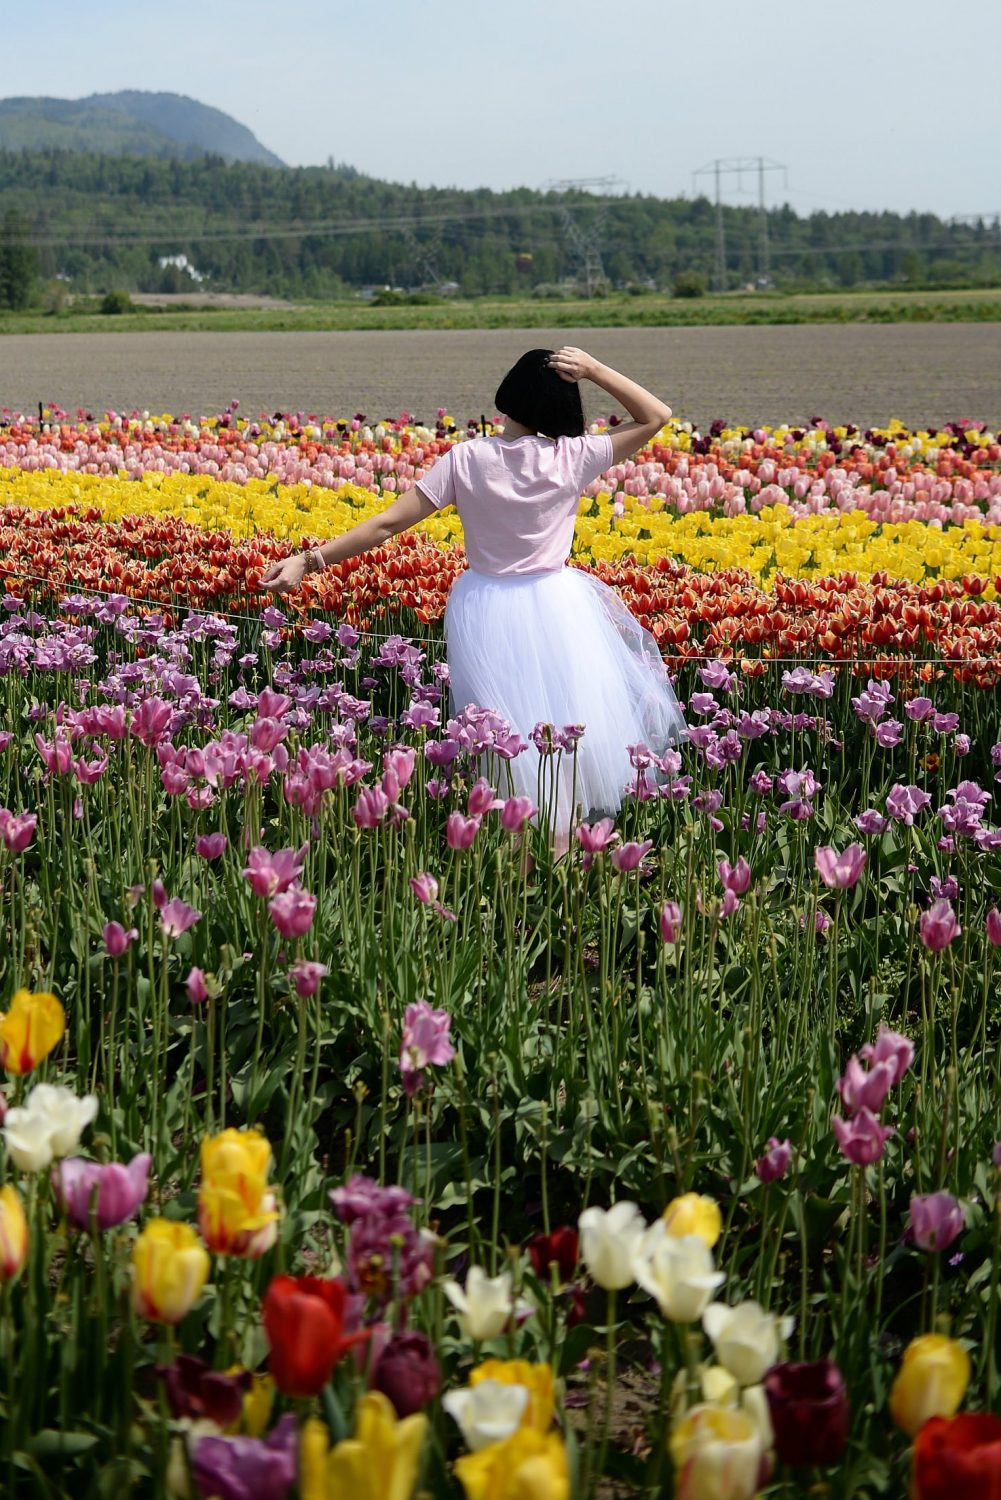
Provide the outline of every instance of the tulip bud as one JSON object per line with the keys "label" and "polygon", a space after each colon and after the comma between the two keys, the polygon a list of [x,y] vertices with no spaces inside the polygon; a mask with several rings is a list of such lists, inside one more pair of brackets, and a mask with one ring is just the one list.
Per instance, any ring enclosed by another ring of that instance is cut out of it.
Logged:
{"label": "tulip bud", "polygon": [[716,1245],[722,1231],[722,1217],[719,1207],[712,1198],[690,1192],[676,1198],[669,1203],[662,1216],[668,1234],[677,1237],[694,1235],[702,1239],[710,1250]]}
{"label": "tulip bud", "polygon": [[634,1203],[621,1201],[606,1211],[598,1207],[591,1207],[582,1212],[578,1221],[581,1257],[586,1268],[596,1283],[607,1290],[623,1289],[634,1281],[633,1256],[646,1227],[640,1211]]}
{"label": "tulip bud", "polygon": [[431,1344],[421,1332],[410,1331],[392,1335],[379,1357],[370,1381],[371,1389],[381,1391],[391,1402],[399,1418],[409,1416],[425,1407],[438,1395],[441,1384],[440,1370]]}

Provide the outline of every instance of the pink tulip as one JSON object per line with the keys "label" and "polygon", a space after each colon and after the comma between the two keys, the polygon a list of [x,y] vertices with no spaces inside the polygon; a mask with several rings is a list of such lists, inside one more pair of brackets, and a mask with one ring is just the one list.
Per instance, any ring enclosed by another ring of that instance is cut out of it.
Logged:
{"label": "pink tulip", "polygon": [[255,894],[262,899],[267,899],[288,889],[300,876],[308,847],[306,843],[297,851],[287,847],[273,854],[262,846],[255,846],[249,852],[247,865],[242,872],[249,882]]}
{"label": "pink tulip", "polygon": [[592,855],[603,852],[610,844],[617,842],[620,836],[615,830],[612,819],[606,817],[591,825],[582,822],[576,829],[576,836],[586,854]]}
{"label": "pink tulip", "polygon": [[382,789],[391,802],[397,801],[401,792],[411,779],[416,764],[416,751],[412,748],[399,747],[385,753],[383,757],[383,766]]}
{"label": "pink tulip", "polygon": [[438,895],[439,887],[437,879],[432,875],[426,872],[422,872],[409,879],[410,888],[419,901],[427,905],[435,901]]}
{"label": "pink tulip", "polygon": [[614,868],[621,872],[631,872],[637,869],[653,846],[652,841],[648,839],[641,842],[628,842],[612,850],[610,858]]}
{"label": "pink tulip", "polygon": [[874,1043],[865,1044],[860,1051],[860,1056],[872,1065],[887,1062],[891,1064],[893,1072],[892,1084],[897,1085],[913,1062],[914,1054],[914,1044],[906,1037],[881,1024]]}
{"label": "pink tulip", "polygon": [[848,1061],[844,1074],[837,1082],[836,1086],[847,1114],[854,1115],[864,1108],[878,1115],[895,1080],[894,1064],[888,1060],[873,1062],[868,1070],[863,1069],[857,1057],[852,1056]]}
{"label": "pink tulip", "polygon": [[500,811],[500,822],[503,829],[507,832],[518,832],[526,823],[536,816],[537,810],[529,797],[511,796],[504,801]]}
{"label": "pink tulip", "polygon": [[480,826],[480,818],[472,816],[464,817],[460,812],[452,812],[446,822],[446,840],[449,848],[456,850],[467,850],[471,847]]}
{"label": "pink tulip", "polygon": [[860,877],[867,862],[867,854],[859,843],[851,843],[840,855],[831,847],[817,847],[814,856],[816,869],[823,883],[830,888],[845,889],[854,885]]}
{"label": "pink tulip", "polygon": [[731,889],[727,888],[724,892],[723,898],[720,904],[719,913],[720,920],[725,920],[737,911],[741,905],[741,901],[738,895]]}
{"label": "pink tulip", "polygon": [[20,853],[30,845],[37,825],[37,815],[30,813],[13,814],[7,808],[0,808],[0,839],[10,853]]}
{"label": "pink tulip", "polygon": [[909,1237],[922,1250],[936,1252],[945,1249],[961,1234],[965,1227],[965,1214],[957,1200],[947,1192],[941,1191],[925,1195],[915,1194],[910,1199],[910,1212]]}
{"label": "pink tulip", "polygon": [[191,967],[186,979],[185,985],[189,1000],[194,1005],[204,1004],[209,998],[209,992],[203,970],[197,967]]}
{"label": "pink tulip", "polygon": [[352,815],[357,826],[364,830],[371,830],[377,827],[386,815],[391,804],[386,792],[379,786],[364,787],[359,793]]}
{"label": "pink tulip", "polygon": [[201,919],[202,914],[178,898],[174,898],[164,904],[160,912],[160,917],[164,935],[169,938],[180,936],[187,931]]}
{"label": "pink tulip", "polygon": [[992,908],[987,912],[986,923],[986,934],[991,946],[1001,946],[1001,912],[996,908]]}
{"label": "pink tulip", "polygon": [[755,1162],[755,1172],[761,1182],[767,1185],[784,1177],[788,1171],[792,1156],[792,1144],[788,1138],[782,1141],[773,1136],[767,1141],[767,1149]]}
{"label": "pink tulip", "polygon": [[468,813],[470,817],[480,818],[492,808],[495,798],[495,790],[486,779],[481,777],[476,782],[470,790],[468,801]]}
{"label": "pink tulip", "polygon": [[289,974],[293,981],[297,996],[301,998],[309,998],[315,994],[319,986],[320,981],[329,971],[327,966],[320,962],[301,959],[290,966]]}
{"label": "pink tulip", "polygon": [[151,894],[153,903],[156,910],[161,912],[166,904],[168,899],[166,889],[162,881],[156,878],[151,885]]}
{"label": "pink tulip", "polygon": [[414,1094],[423,1082],[423,1070],[429,1066],[445,1066],[456,1054],[450,1039],[450,1018],[446,1011],[433,1009],[425,999],[408,1006],[405,1013],[399,1065],[405,1090],[410,1095]]}
{"label": "pink tulip", "polygon": [[831,1124],[841,1152],[851,1162],[857,1165],[869,1165],[880,1159],[883,1154],[886,1142],[894,1133],[893,1127],[883,1126],[869,1109],[863,1108],[849,1122],[837,1116],[832,1117]]}
{"label": "pink tulip", "polygon": [[228,840],[226,836],[220,832],[197,836],[195,842],[196,853],[205,860],[214,860],[220,857],[227,846]]}
{"label": "pink tulip", "polygon": [[941,898],[933,903],[927,911],[921,914],[919,925],[921,941],[931,951],[943,951],[962,931],[959,925],[951,904],[947,899]]}
{"label": "pink tulip", "polygon": [[682,909],[676,902],[666,901],[661,910],[659,920],[660,933],[664,944],[675,944],[678,940],[682,926]]}
{"label": "pink tulip", "polygon": [[740,856],[735,865],[731,866],[728,860],[724,859],[720,861],[717,868],[720,880],[725,889],[737,896],[742,895],[749,889],[751,876],[750,867],[745,857]]}
{"label": "pink tulip", "polygon": [[117,1226],[133,1216],[146,1198],[151,1157],[141,1152],[127,1165],[117,1163],[101,1164],[78,1158],[68,1158],[60,1162],[52,1173],[53,1185],[57,1199],[63,1206],[70,1224],[83,1232],[91,1228],[91,1204],[94,1199],[98,1227],[103,1230]]}
{"label": "pink tulip", "polygon": [[138,931],[135,927],[126,931],[121,924],[115,921],[110,921],[104,927],[102,935],[108,957],[119,958],[126,952],[132,941],[138,937]]}
{"label": "pink tulip", "polygon": [[260,716],[251,727],[250,736],[251,744],[258,750],[269,755],[286,737],[288,733],[288,728],[274,719]]}
{"label": "pink tulip", "polygon": [[295,885],[275,895],[269,903],[268,909],[274,924],[281,935],[290,939],[302,936],[307,932],[312,924],[317,902],[315,897],[299,885]]}

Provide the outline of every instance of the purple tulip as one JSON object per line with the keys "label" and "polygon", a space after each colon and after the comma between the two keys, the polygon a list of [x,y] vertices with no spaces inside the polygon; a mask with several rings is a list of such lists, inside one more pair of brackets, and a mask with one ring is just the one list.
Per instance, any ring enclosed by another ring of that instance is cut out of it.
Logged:
{"label": "purple tulip", "polygon": [[886,813],[892,819],[903,822],[907,826],[912,826],[917,815],[930,805],[932,799],[930,794],[913,785],[896,784],[886,796]]}
{"label": "purple tulip", "polygon": [[962,932],[950,902],[945,898],[935,901],[927,911],[921,914],[919,925],[921,941],[931,951],[942,951]]}
{"label": "purple tulip", "polygon": [[31,843],[37,824],[37,816],[32,813],[13,814],[7,808],[0,808],[0,839],[10,853],[21,853]]}
{"label": "purple tulip", "polygon": [[117,1226],[133,1216],[146,1198],[151,1157],[146,1153],[140,1153],[127,1165],[116,1163],[101,1164],[78,1158],[66,1158],[53,1170],[53,1187],[71,1225],[85,1232],[91,1227],[91,1202],[96,1190],[96,1218],[99,1229],[105,1230]]}
{"label": "purple tulip", "polygon": [[660,934],[665,944],[675,944],[678,940],[682,925],[682,909],[676,902],[666,901],[662,907],[659,920]]}
{"label": "purple tulip", "polygon": [[475,838],[480,825],[480,818],[474,816],[466,817],[458,812],[452,812],[446,820],[446,841],[449,848],[458,851],[469,850]]}
{"label": "purple tulip", "polygon": [[781,1463],[800,1467],[827,1467],[837,1463],[847,1444],[849,1420],[849,1404],[844,1380],[838,1367],[830,1361],[823,1360],[811,1363],[791,1363],[775,1365],[765,1373],[763,1384],[773,1430],[775,1453]]}
{"label": "purple tulip", "polygon": [[992,1152],[992,1162],[995,1167],[1001,1169],[1001,1141],[998,1141],[994,1146]]}
{"label": "purple tulip", "polygon": [[631,872],[638,869],[646,855],[653,847],[652,840],[647,839],[642,842],[628,842],[612,850],[611,861],[614,868],[621,872]]}
{"label": "purple tulip", "polygon": [[782,1141],[774,1136],[768,1139],[766,1151],[755,1162],[755,1172],[761,1182],[766,1185],[783,1178],[789,1169],[792,1156],[792,1144],[788,1138]]}
{"label": "purple tulip", "polygon": [[882,834],[888,826],[888,820],[875,809],[868,809],[856,816],[853,821],[861,833],[871,836]]}
{"label": "purple tulip", "polygon": [[379,1357],[370,1380],[370,1387],[383,1393],[392,1404],[401,1420],[423,1409],[438,1395],[441,1385],[440,1371],[432,1346],[424,1334],[414,1331],[392,1334]]}
{"label": "purple tulip", "polygon": [[286,1412],[266,1439],[204,1435],[193,1447],[192,1470],[199,1493],[214,1500],[285,1500],[296,1478],[298,1440],[295,1414]]}
{"label": "purple tulip", "polygon": [[996,908],[992,908],[987,912],[986,923],[986,934],[991,946],[1001,946],[1001,912]]}
{"label": "purple tulip", "polygon": [[268,906],[269,913],[276,928],[282,936],[290,939],[302,936],[307,932],[312,924],[317,902],[315,897],[301,886],[295,885],[273,897]]}
{"label": "purple tulip", "polygon": [[391,801],[384,789],[379,786],[364,787],[359,793],[352,815],[357,826],[364,830],[372,830],[380,824],[391,806]]}
{"label": "purple tulip", "polygon": [[965,1227],[965,1214],[957,1200],[949,1192],[940,1191],[926,1195],[916,1194],[911,1197],[909,1235],[914,1244],[924,1251],[935,1252],[945,1249],[961,1234]]}
{"label": "purple tulip", "polygon": [[208,1419],[222,1429],[234,1425],[241,1416],[244,1394],[250,1388],[252,1377],[249,1369],[228,1375],[211,1369],[197,1356],[180,1354],[169,1366],[156,1366],[156,1372],[162,1380],[171,1414],[174,1419]]}
{"label": "purple tulip", "polygon": [[923,722],[934,715],[936,711],[933,702],[927,697],[920,696],[914,698],[904,706],[904,713],[911,720],[918,723]]}
{"label": "purple tulip", "polygon": [[168,938],[180,936],[200,921],[202,914],[177,897],[165,902],[159,912],[164,935]]}
{"label": "purple tulip", "polygon": [[208,861],[219,858],[227,846],[228,842],[226,835],[220,832],[197,836],[195,840],[195,850],[200,857]]}
{"label": "purple tulip", "polygon": [[846,1121],[837,1116],[832,1117],[832,1127],[842,1154],[851,1162],[857,1165],[870,1165],[882,1157],[886,1142],[895,1132],[892,1127],[882,1125],[870,1110],[863,1107],[851,1120]]}
{"label": "purple tulip", "polygon": [[743,895],[749,889],[751,877],[750,867],[745,857],[741,855],[734,866],[728,860],[722,859],[717,866],[720,881],[726,890],[736,895]]}
{"label": "purple tulip", "polygon": [[830,888],[845,889],[854,885],[860,877],[867,862],[867,854],[859,843],[852,843],[839,855],[833,848],[825,846],[815,849],[815,865],[822,882]]}
{"label": "purple tulip", "polygon": [[138,930],[134,928],[126,930],[118,922],[112,921],[106,924],[103,930],[103,938],[106,951],[109,957],[118,958],[124,954],[130,945],[138,936]]}

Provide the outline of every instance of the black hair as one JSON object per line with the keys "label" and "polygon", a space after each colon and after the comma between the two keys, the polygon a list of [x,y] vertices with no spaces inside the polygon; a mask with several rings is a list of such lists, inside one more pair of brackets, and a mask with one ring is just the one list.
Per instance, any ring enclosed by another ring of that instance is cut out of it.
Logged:
{"label": "black hair", "polygon": [[582,401],[578,383],[565,381],[548,363],[554,351],[550,349],[533,349],[526,352],[502,379],[495,396],[496,410],[522,425],[554,439],[564,436],[579,436],[586,432]]}

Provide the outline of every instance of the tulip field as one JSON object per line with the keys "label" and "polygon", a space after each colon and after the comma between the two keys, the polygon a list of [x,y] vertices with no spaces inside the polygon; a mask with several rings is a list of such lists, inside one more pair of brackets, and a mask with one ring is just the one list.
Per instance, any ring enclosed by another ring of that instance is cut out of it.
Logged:
{"label": "tulip field", "polygon": [[[11,1497],[191,1496],[211,1500],[585,1500],[636,1495],[718,1500],[815,1495],[987,1500],[1001,1494],[1001,444],[987,424],[967,418],[924,429],[693,427],[680,421],[582,495],[573,563],[612,583],[661,645],[690,728],[678,749],[629,748],[634,775],[615,819],[582,813],[566,855],[556,856],[535,817],[588,726],[511,727],[487,706],[450,704],[441,615],[464,554],[454,511],[276,601],[259,584],[272,560],[341,532],[379,507],[480,424],[279,412],[247,421],[234,405],[217,417],[0,411],[0,1495]],[[508,764],[521,754],[539,765],[536,801],[513,795]]]}

